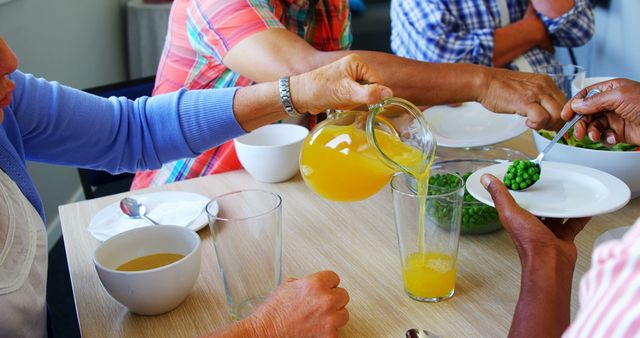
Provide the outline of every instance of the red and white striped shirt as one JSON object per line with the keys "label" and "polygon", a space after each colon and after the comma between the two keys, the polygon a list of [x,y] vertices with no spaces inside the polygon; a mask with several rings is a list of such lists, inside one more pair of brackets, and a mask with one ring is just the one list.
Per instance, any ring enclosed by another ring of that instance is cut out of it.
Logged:
{"label": "red and white striped shirt", "polygon": [[593,255],[591,267],[583,277],[580,284],[580,307],[577,317],[564,334],[563,337],[640,337],[640,218],[620,240],[611,240],[603,243],[596,248]]}

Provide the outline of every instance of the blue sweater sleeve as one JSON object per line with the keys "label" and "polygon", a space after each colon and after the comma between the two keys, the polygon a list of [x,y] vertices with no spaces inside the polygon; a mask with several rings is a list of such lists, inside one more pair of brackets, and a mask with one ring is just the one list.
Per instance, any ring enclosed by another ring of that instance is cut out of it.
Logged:
{"label": "blue sweater sleeve", "polygon": [[185,90],[149,98],[145,97],[134,100],[112,97],[108,99],[100,97],[16,71],[10,77],[15,84],[12,108],[23,142],[25,158],[33,161],[106,170],[113,173],[158,168],[163,163],[181,158],[192,157],[203,151],[245,133],[234,117],[232,106],[236,88],[189,91]]}

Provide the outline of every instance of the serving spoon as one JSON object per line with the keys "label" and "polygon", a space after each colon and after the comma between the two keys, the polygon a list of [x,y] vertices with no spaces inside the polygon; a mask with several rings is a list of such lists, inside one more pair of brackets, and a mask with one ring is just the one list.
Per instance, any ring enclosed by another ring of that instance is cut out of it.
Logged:
{"label": "serving spoon", "polygon": [[[579,120],[583,118],[583,114],[576,113],[576,115],[562,127],[560,131],[558,131],[553,139],[549,143],[538,155],[534,160],[530,161],[534,166],[538,168],[538,175],[541,175],[542,170],[540,165],[542,161],[545,156],[553,147],[565,134],[568,130],[574,126]],[[587,93],[586,97],[590,97],[601,92],[601,90],[593,88]],[[521,189],[517,189],[517,191],[523,191],[535,185],[539,181],[535,180],[531,185]]]}
{"label": "serving spoon", "polygon": [[[577,113],[571,120],[567,122],[551,141],[539,154],[532,162],[539,166],[542,161],[544,157],[550,150],[568,130],[576,124],[584,115]],[[591,89],[585,97],[590,97],[601,92],[599,89]]]}
{"label": "serving spoon", "polygon": [[146,214],[146,208],[144,204],[133,198],[129,197],[124,197],[120,202],[120,208],[124,214],[132,218],[143,218],[150,222],[154,225],[159,225],[159,223],[150,218]]}

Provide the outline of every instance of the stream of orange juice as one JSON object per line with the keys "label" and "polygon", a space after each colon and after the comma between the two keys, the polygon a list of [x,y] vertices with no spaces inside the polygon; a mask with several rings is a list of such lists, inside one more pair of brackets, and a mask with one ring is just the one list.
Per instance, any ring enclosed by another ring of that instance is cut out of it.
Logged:
{"label": "stream of orange juice", "polygon": [[[331,125],[314,134],[303,144],[300,161],[301,172],[304,180],[319,196],[336,201],[355,201],[364,199],[374,194],[387,184],[395,171],[378,158],[377,150],[368,145],[365,132],[353,125],[341,126]],[[424,216],[431,163],[425,166],[422,162],[424,157],[419,150],[404,143],[397,137],[379,131],[376,135],[378,144],[387,156],[405,167],[410,175],[417,179],[419,201],[418,252],[409,254],[403,267],[403,278],[405,282],[405,289],[414,296],[424,298],[443,297],[449,294],[455,281],[455,264],[443,264],[448,259],[449,263],[453,259],[444,253],[425,252],[424,243],[425,232],[424,225]],[[454,267],[444,271],[443,266]]]}

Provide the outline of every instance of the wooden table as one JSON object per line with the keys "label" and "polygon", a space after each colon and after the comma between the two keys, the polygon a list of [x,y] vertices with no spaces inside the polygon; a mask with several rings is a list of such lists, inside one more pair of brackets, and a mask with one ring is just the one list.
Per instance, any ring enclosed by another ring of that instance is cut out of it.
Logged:
{"label": "wooden table", "polygon": [[[153,191],[190,191],[212,197],[237,189],[262,188],[277,192],[283,197],[283,276],[301,276],[324,269],[334,270],[341,276],[342,284],[350,293],[351,301],[348,306],[351,316],[349,323],[339,333],[345,337],[403,337],[406,330],[413,327],[427,329],[446,337],[465,336],[506,336],[519,291],[520,279],[519,261],[511,241],[505,231],[479,236],[461,237],[456,292],[452,300],[431,305],[414,301],[404,294],[400,270],[400,262],[391,203],[391,194],[388,188],[368,200],[356,203],[334,203],[319,198],[306,187],[300,177],[281,184],[262,184],[255,181],[244,170],[230,173],[195,179],[137,193]],[[103,198],[61,206],[60,215],[81,331],[85,337],[106,336],[192,337],[215,330],[230,323],[209,228],[199,231],[203,244],[202,270],[194,289],[184,303],[174,311],[161,316],[149,317],[134,315],[112,299],[101,286],[92,262],[93,252],[100,243],[86,230],[92,216],[104,207],[119,200],[125,193]],[[594,240],[606,230],[631,224],[640,214],[640,199],[635,199],[617,213],[595,217],[575,240],[580,254],[574,279],[572,310],[574,316],[578,306],[577,293],[579,279],[588,268]],[[530,133],[502,144],[535,155]]]}

